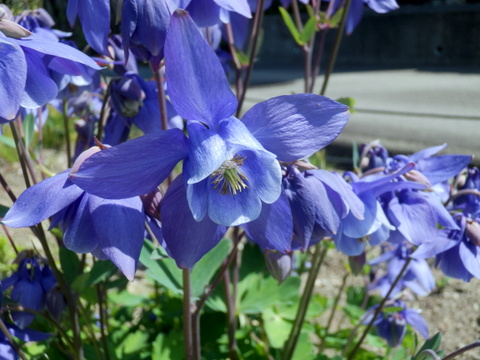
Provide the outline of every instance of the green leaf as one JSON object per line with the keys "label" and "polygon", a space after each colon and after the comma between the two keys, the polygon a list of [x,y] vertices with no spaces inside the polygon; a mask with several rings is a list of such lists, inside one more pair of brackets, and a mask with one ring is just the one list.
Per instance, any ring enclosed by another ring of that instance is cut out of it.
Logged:
{"label": "green leaf", "polygon": [[413,360],[426,360],[431,357],[426,354],[420,354],[425,350],[430,349],[436,352],[439,348],[441,344],[442,338],[442,337],[441,333],[437,333],[432,337],[430,339],[426,340],[424,344],[413,358]]}
{"label": "green leaf", "polygon": [[283,348],[285,342],[288,338],[292,327],[292,322],[285,319],[271,308],[267,308],[262,312],[262,317],[265,331],[269,340],[269,344],[274,348],[278,348],[279,349]]}
{"label": "green leaf", "polygon": [[340,9],[336,11],[332,17],[328,20],[329,23],[331,28],[333,28],[338,27],[341,21],[342,16],[344,11],[344,8],[340,8]]}
{"label": "green leaf", "polygon": [[0,206],[0,218],[3,218],[8,211],[9,209],[8,207],[1,205]]}
{"label": "green leaf", "polygon": [[32,113],[29,113],[23,120],[23,128],[25,143],[25,147],[28,148],[30,144],[34,134],[35,123],[35,119]]}
{"label": "green leaf", "polygon": [[292,303],[298,300],[298,294],[300,286],[300,279],[297,277],[289,277],[280,285],[278,285],[277,281],[271,277],[265,278],[259,274],[254,273],[241,280],[238,286],[239,300],[238,298],[240,312],[253,314],[260,313],[269,306]]}
{"label": "green leaf", "polygon": [[336,99],[336,101],[345,105],[349,107],[349,109],[350,113],[354,113],[356,112],[354,109],[355,103],[355,99],[354,99],[350,97],[344,97]]}
{"label": "green leaf", "polygon": [[13,139],[4,135],[0,135],[0,142],[12,148],[15,148],[15,143]]}
{"label": "green leaf", "polygon": [[174,260],[170,258],[164,258],[160,260],[155,260],[151,258],[152,252],[157,258],[158,252],[154,252],[155,248],[151,241],[145,239],[140,257],[140,261],[147,269],[146,274],[161,285],[172,291],[176,295],[182,295],[183,291],[182,282],[182,271],[176,265]]}
{"label": "green leaf", "polygon": [[298,45],[303,46],[305,43],[301,41],[301,36],[293,20],[287,10],[282,7],[279,7],[279,10],[285,24],[289,30],[292,36],[297,43]]}
{"label": "green leaf", "polygon": [[315,346],[310,337],[310,333],[306,331],[302,331],[299,336],[292,359],[297,360],[312,359],[314,356],[314,352]]}
{"label": "green leaf", "polygon": [[62,246],[59,251],[60,262],[63,272],[68,283],[73,283],[73,282],[79,274],[80,270],[80,261],[76,253],[73,252]]}
{"label": "green leaf", "polygon": [[304,44],[309,42],[316,31],[317,27],[317,21],[315,16],[314,15],[309,18],[304,27],[303,30],[300,35],[300,41]]}
{"label": "green leaf", "polygon": [[126,290],[118,292],[114,291],[108,292],[108,296],[109,302],[123,306],[135,307],[141,305],[147,298],[148,300],[148,295],[144,294],[132,294]]}
{"label": "green leaf", "polygon": [[205,288],[210,282],[217,270],[229,254],[231,247],[231,242],[227,239],[222,239],[218,244],[196,263],[192,271],[191,276],[192,296],[197,297],[203,294]]}
{"label": "green leaf", "polygon": [[173,331],[167,334],[160,333],[156,338],[152,345],[152,359],[161,360],[181,360],[185,358],[184,353],[184,348],[182,340],[184,335],[179,331]]}
{"label": "green leaf", "polygon": [[361,307],[354,305],[348,304],[344,306],[344,311],[347,315],[353,322],[357,322],[365,312]]}
{"label": "green leaf", "polygon": [[117,268],[112,262],[108,260],[109,261],[97,261],[90,272],[90,275],[87,286],[93,286],[101,282],[106,280],[112,276],[116,271],[117,273]]}

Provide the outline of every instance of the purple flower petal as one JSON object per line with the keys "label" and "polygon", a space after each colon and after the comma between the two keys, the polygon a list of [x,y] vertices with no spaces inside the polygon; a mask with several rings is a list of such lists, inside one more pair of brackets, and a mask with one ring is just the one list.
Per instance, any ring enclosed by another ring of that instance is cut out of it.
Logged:
{"label": "purple flower petal", "polygon": [[292,161],[307,157],[332,142],[339,134],[345,125],[349,117],[348,107],[325,97],[312,94],[296,94],[276,97],[262,102],[252,107],[243,117],[242,121],[256,139],[269,151],[277,155],[280,161]]}
{"label": "purple flower petal", "polygon": [[68,180],[68,170],[43,181],[29,188],[22,193],[1,222],[10,227],[26,227],[35,225],[55,214],[74,202],[77,198],[83,194],[83,190],[78,187]]}
{"label": "purple flower petal", "polygon": [[108,36],[110,29],[110,0],[82,0],[78,2],[78,14],[85,38],[92,48],[99,53],[105,55],[109,55],[107,47],[108,40]]}
{"label": "purple flower petal", "polygon": [[25,58],[27,62],[28,70],[24,94],[20,105],[26,108],[37,108],[44,105],[55,98],[58,93],[58,88],[56,84],[52,79],[43,61],[43,56],[38,54],[38,53],[29,49],[24,49]]}
{"label": "purple flower petal", "polygon": [[425,320],[420,314],[418,311],[411,309],[406,309],[404,312],[405,319],[408,324],[409,324],[419,332],[424,338],[428,338],[429,331],[428,330],[428,326]]}
{"label": "purple flower petal", "polygon": [[133,281],[144,238],[144,229],[145,217],[142,202],[139,197],[119,200],[107,200],[94,196],[90,196],[89,207],[101,250],[122,272],[130,281]]}
{"label": "purple flower petal", "polygon": [[169,253],[174,259],[180,268],[192,268],[196,262],[200,260],[206,253],[216,246],[226,231],[225,227],[216,224],[206,217],[200,222],[195,221],[188,206],[184,184],[183,176],[179,175],[172,183],[169,187],[162,201],[160,210],[162,218],[164,239],[167,245]]}
{"label": "purple flower petal", "polygon": [[27,65],[24,54],[19,46],[0,37],[0,77],[2,80],[0,83],[0,102],[2,105],[0,108],[0,118],[8,120],[13,120],[17,115],[26,81],[27,75]]}
{"label": "purple flower petal", "polygon": [[237,107],[237,100],[229,86],[223,69],[217,57],[210,47],[206,42],[185,10],[176,10],[172,16],[169,30],[167,34],[165,46],[166,74],[168,81],[168,90],[172,104],[180,116],[188,120],[196,120],[204,122],[208,127],[213,127],[215,122],[233,115]]}
{"label": "purple flower petal", "polygon": [[160,183],[164,181],[179,161],[186,157],[188,149],[187,140],[183,133],[177,129],[171,129],[157,133],[149,134],[101,151],[86,159],[77,172],[69,174],[72,181],[90,193],[103,198],[116,199],[127,198],[149,193],[155,189]]}
{"label": "purple flower petal", "polygon": [[277,201],[271,204],[263,204],[260,216],[255,220],[243,225],[242,226],[249,238],[263,249],[276,250],[282,253],[289,251],[291,247],[291,240],[293,233],[293,229],[292,216],[286,195],[282,191],[282,194]]}
{"label": "purple flower petal", "polygon": [[63,243],[66,248],[77,253],[88,253],[95,250],[98,246],[98,237],[93,226],[91,214],[89,210],[89,201],[92,196],[86,193],[77,202],[71,205],[64,215],[62,220],[59,225],[64,231]]}

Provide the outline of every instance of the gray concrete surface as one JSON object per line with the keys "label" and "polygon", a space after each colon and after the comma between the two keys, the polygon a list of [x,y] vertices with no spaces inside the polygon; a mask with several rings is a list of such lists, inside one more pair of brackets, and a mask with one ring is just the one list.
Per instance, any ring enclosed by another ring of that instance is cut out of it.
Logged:
{"label": "gray concrete surface", "polygon": [[[480,164],[480,72],[429,71],[410,69],[401,70],[353,71],[336,73],[331,76],[326,96],[336,99],[349,96],[355,100],[355,107],[347,126],[331,147],[333,153],[344,157],[338,161],[347,161],[351,154],[351,147],[354,142],[358,144],[378,139],[393,153],[409,154],[426,147],[448,143],[445,153],[453,153],[475,155],[475,164]],[[255,82],[281,81],[285,79],[293,79],[288,81],[252,86],[247,93],[244,110],[256,103],[275,96],[303,92],[303,80],[298,78],[301,74],[286,70],[276,70],[259,70],[256,74]],[[317,82],[317,92],[322,80],[321,76]]]}

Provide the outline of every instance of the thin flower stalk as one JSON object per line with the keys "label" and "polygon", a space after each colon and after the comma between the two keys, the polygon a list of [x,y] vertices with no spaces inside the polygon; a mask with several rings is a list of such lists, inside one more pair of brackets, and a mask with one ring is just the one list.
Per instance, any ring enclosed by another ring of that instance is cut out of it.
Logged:
{"label": "thin flower stalk", "polygon": [[376,309],[374,314],[372,318],[368,324],[359,340],[356,344],[353,350],[349,354],[347,359],[350,360],[354,359],[354,356],[360,347],[377,317],[383,308],[384,305],[389,298],[391,294],[407,269],[409,265],[412,260],[410,257],[406,260],[404,265],[392,284],[388,292],[382,300]]}
{"label": "thin flower stalk", "polygon": [[63,121],[65,136],[65,143],[67,158],[67,167],[70,168],[72,164],[71,143],[70,133],[69,128],[69,123],[68,108],[67,99],[63,99],[62,103],[63,113]]}
{"label": "thin flower stalk", "polygon": [[348,14],[352,0],[346,0],[346,2],[342,16],[336,36],[334,41],[334,45],[332,51],[327,67],[326,72],[324,76],[324,79],[320,93],[321,95],[325,94],[328,84],[329,78],[333,70],[340,45],[343,35]]}
{"label": "thin flower stalk", "polygon": [[18,356],[23,360],[28,360],[18,344],[15,341],[5,325],[5,323],[0,318],[0,330],[5,336],[9,342],[15,350]]}
{"label": "thin flower stalk", "polygon": [[312,262],[312,266],[309,272],[307,280],[293,325],[286,344],[284,348],[282,360],[288,360],[292,359],[304,321],[306,314],[313,292],[313,291],[318,274],[324,259],[328,251],[327,245],[322,248],[322,244],[320,241],[315,247],[315,251]]}

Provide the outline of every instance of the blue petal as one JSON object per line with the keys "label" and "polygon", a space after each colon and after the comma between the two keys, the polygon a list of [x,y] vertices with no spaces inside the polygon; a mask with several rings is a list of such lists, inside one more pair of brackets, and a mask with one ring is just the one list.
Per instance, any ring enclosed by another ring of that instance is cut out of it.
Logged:
{"label": "blue petal", "polygon": [[25,85],[27,76],[27,65],[24,54],[19,46],[0,38],[0,80],[0,102],[2,105],[0,108],[0,118],[8,120],[13,120],[17,115],[20,105],[21,99]]}
{"label": "blue petal", "polygon": [[68,180],[68,170],[57,175],[47,179],[29,188],[22,193],[1,222],[10,227],[26,227],[35,225],[48,218],[68,206],[84,193],[82,190]]}
{"label": "blue petal", "polygon": [[293,229],[292,216],[286,195],[282,191],[282,194],[277,201],[271,204],[263,204],[260,216],[255,220],[243,225],[242,226],[249,238],[263,249],[275,250],[284,253],[291,249],[291,240],[293,233]]}
{"label": "blue petal", "polygon": [[299,94],[275,97],[255,105],[241,119],[253,135],[267,150],[277,155],[280,161],[292,161],[307,157],[329,144],[340,134],[349,117],[348,107],[325,97],[312,94]]}
{"label": "blue petal", "polygon": [[51,337],[51,335],[47,333],[42,332],[30,329],[20,329],[13,325],[8,324],[7,327],[10,333],[15,337],[21,340],[26,342],[33,341],[42,341],[47,339]]}
{"label": "blue petal", "polygon": [[198,122],[187,122],[187,127],[189,135],[190,145],[189,155],[184,164],[184,173],[188,184],[193,184],[202,180],[213,173],[216,170],[228,159],[227,146],[223,138],[218,133],[215,128],[208,128]]}
{"label": "blue petal", "polygon": [[230,88],[223,69],[216,55],[206,42],[189,16],[184,10],[176,10],[172,16],[170,25],[165,44],[166,76],[168,80],[168,90],[171,101],[180,116],[188,120],[200,120],[210,127],[214,126],[215,122],[233,115],[237,107],[237,100]]}
{"label": "blue petal", "polygon": [[462,155],[440,155],[434,157],[418,160],[416,169],[426,176],[432,185],[445,181],[455,176],[469,164],[472,159],[472,156]]}
{"label": "blue petal", "polygon": [[468,272],[480,280],[480,263],[478,257],[479,248],[470,242],[462,241],[459,245],[459,254],[460,258]]}
{"label": "blue petal", "polygon": [[348,12],[345,28],[347,36],[348,34],[349,36],[360,22],[363,15],[363,10],[364,4],[363,0],[352,0],[350,8]]}
{"label": "blue petal", "polygon": [[[32,281],[25,279],[17,282],[14,287],[10,297],[24,307],[38,311],[42,310],[44,303],[44,292],[40,282],[35,279]],[[13,312],[12,317],[15,323],[19,328],[23,329],[30,325],[35,318],[35,314],[24,312]]]}
{"label": "blue petal", "polygon": [[218,243],[226,231],[225,227],[215,224],[206,216],[202,221],[198,222],[194,219],[191,213],[187,202],[183,176],[179,175],[172,183],[169,187],[161,204],[160,210],[163,224],[163,235],[168,248],[169,253],[174,259],[180,268],[190,268]]}
{"label": "blue petal", "polygon": [[44,105],[55,98],[58,92],[58,88],[56,84],[52,79],[43,61],[43,56],[29,49],[24,49],[24,52],[27,63],[28,70],[25,88],[25,91],[22,98],[21,105],[26,108],[37,108]]}
{"label": "blue petal", "polygon": [[352,238],[344,234],[342,230],[342,226],[341,224],[336,235],[333,235],[333,237],[337,250],[340,251],[349,256],[355,256],[360,255],[364,251],[365,247],[364,243],[358,240],[358,238]]}
{"label": "blue petal", "polygon": [[428,326],[425,320],[420,314],[418,311],[411,309],[406,309],[404,312],[405,319],[408,324],[409,324],[419,332],[424,338],[428,338],[429,333],[428,330]]}
{"label": "blue petal", "polygon": [[109,55],[107,47],[107,40],[110,29],[110,0],[81,0],[78,4],[78,14],[85,38],[91,47],[97,52],[104,55]]}
{"label": "blue petal", "polygon": [[131,197],[149,193],[165,180],[179,161],[186,157],[188,149],[187,140],[182,132],[176,128],[156,133],[150,134],[128,141],[117,146],[100,151],[88,158],[80,167],[78,171],[70,174],[72,181],[90,193],[103,198],[118,199]]}
{"label": "blue petal", "polygon": [[115,264],[130,281],[133,281],[144,238],[144,231],[145,217],[142,202],[139,197],[119,200],[107,200],[92,195],[89,202],[89,208],[98,239],[99,247],[104,254]]}
{"label": "blue petal", "polygon": [[224,9],[228,11],[235,12],[247,18],[251,18],[252,17],[250,7],[247,0],[213,0],[215,3]]}
{"label": "blue petal", "polygon": [[209,218],[217,224],[228,226],[234,226],[243,224],[256,219],[260,215],[262,204],[259,198],[252,189],[247,188],[235,195],[227,194],[224,195],[219,191],[211,186],[209,190],[208,214]]}
{"label": "blue petal", "polygon": [[92,196],[86,193],[86,194],[74,204],[72,204],[66,212],[60,225],[64,230],[64,235],[63,239],[65,248],[78,253],[87,253],[95,250],[98,246],[98,237],[93,226],[91,214],[89,210],[89,200]]}
{"label": "blue petal", "polygon": [[[71,46],[58,42],[48,41],[34,35],[28,36],[30,37],[19,39],[9,39],[24,48],[28,48],[36,51],[40,53],[50,55],[77,62],[96,70],[102,69],[96,64],[94,60],[85,54]],[[61,68],[57,70],[61,73]]]}

